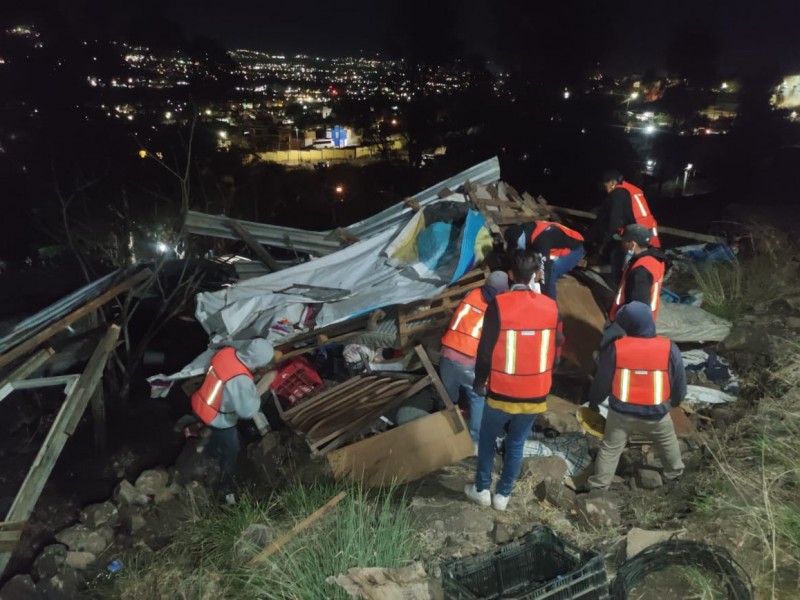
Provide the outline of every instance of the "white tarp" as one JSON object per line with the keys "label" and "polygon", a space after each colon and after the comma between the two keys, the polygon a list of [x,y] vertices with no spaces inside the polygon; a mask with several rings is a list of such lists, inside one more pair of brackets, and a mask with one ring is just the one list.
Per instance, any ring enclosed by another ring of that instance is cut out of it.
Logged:
{"label": "white tarp", "polygon": [[731,329],[731,323],[704,310],[700,307],[686,304],[668,303],[662,303],[657,321],[657,333],[676,342],[714,342],[721,341],[727,337]]}

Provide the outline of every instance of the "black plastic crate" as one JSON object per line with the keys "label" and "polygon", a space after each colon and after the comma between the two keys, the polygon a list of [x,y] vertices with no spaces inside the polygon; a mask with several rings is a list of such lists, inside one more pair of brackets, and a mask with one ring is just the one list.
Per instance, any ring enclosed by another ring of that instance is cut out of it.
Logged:
{"label": "black plastic crate", "polygon": [[442,574],[445,597],[449,600],[495,600],[511,598],[518,600],[548,599],[555,600],[604,600],[609,598],[607,578],[602,557],[592,552],[583,552],[559,538],[552,530],[544,526],[539,526],[523,537],[508,543],[491,552],[469,558],[446,561],[442,566]]}

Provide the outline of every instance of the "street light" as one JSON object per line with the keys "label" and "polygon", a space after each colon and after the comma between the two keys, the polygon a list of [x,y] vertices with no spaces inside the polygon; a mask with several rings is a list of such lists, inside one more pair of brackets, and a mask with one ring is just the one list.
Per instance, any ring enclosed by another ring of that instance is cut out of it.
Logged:
{"label": "street light", "polygon": [[340,184],[335,187],[335,192],[340,195],[344,192],[344,188],[343,185]]}
{"label": "street light", "polygon": [[652,124],[648,124],[644,129],[644,133],[648,135],[650,135],[654,134],[656,130],[656,126]]}

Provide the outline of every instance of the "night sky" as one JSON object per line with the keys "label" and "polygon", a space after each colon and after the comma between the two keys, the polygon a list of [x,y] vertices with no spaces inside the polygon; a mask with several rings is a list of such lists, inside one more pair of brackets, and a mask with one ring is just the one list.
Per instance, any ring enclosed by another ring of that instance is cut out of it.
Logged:
{"label": "night sky", "polygon": [[[766,63],[777,65],[785,71],[800,71],[800,2],[793,0],[650,0],[642,2],[628,1],[609,3],[608,21],[596,24],[615,39],[615,50],[606,63],[612,71],[641,70],[651,66],[660,67],[670,42],[678,30],[688,27],[711,32],[719,40],[719,68],[734,71],[759,68]],[[212,38],[228,48],[244,47],[287,53],[304,52],[330,55],[385,51],[387,39],[402,7],[402,0],[306,0],[302,2],[265,2],[261,0],[238,0],[232,3],[213,0],[172,0],[167,9],[168,15],[180,23],[188,33],[198,33]],[[495,29],[492,6],[505,0],[459,0],[459,20],[455,25],[458,36],[468,50],[491,59],[494,36],[503,34]],[[548,20],[547,4],[515,2],[516,10],[533,11]],[[553,23],[554,27],[569,27],[568,23]]]}

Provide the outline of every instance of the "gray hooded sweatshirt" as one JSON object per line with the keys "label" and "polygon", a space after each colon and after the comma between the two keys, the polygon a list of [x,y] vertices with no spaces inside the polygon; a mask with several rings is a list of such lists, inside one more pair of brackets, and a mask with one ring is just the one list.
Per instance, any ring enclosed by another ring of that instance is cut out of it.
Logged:
{"label": "gray hooded sweatshirt", "polygon": [[[219,413],[209,425],[219,429],[225,429],[235,426],[239,419],[251,419],[260,409],[260,398],[257,392],[255,382],[245,375],[239,375],[228,381],[223,388],[223,398]],[[259,338],[245,342],[233,342],[228,345],[236,349],[237,358],[252,372],[267,365],[272,361],[274,353],[271,343],[264,339]]]}

